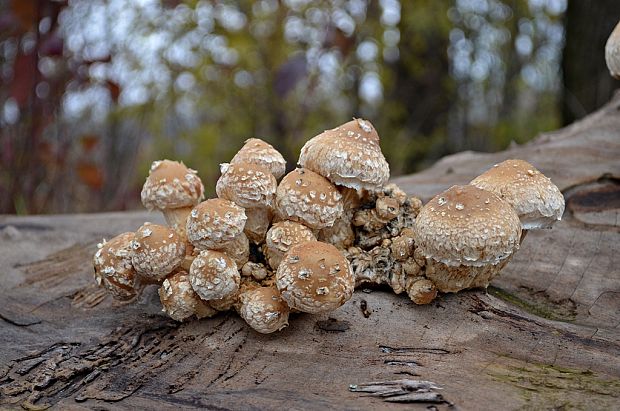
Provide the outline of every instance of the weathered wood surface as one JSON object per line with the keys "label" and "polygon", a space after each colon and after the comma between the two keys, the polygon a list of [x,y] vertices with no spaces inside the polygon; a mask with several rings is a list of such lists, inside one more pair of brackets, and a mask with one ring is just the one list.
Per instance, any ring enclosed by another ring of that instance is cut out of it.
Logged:
{"label": "weathered wood surface", "polygon": [[[465,409],[620,409],[620,95],[601,111],[564,130],[541,136],[531,143],[494,154],[464,153],[446,158],[422,173],[396,179],[405,189],[426,199],[452,184],[465,183],[491,165],[510,156],[529,160],[555,181],[566,194],[568,205],[564,220],[549,231],[530,232],[518,254],[488,291],[475,291],[443,296],[430,306],[414,306],[407,298],[384,291],[356,292],[351,302],[329,316],[294,315],[285,331],[268,337],[253,332],[234,314],[178,325],[162,315],[154,288],[133,304],[117,304],[93,285],[91,257],[100,238],[135,229],[146,219],[158,221],[160,217],[141,212],[62,216],[0,217],[0,407],[44,407],[52,405],[64,409],[190,408],[243,409],[424,409],[428,407]],[[406,379],[429,380],[441,387],[442,403],[399,404],[349,391],[350,384]]]}

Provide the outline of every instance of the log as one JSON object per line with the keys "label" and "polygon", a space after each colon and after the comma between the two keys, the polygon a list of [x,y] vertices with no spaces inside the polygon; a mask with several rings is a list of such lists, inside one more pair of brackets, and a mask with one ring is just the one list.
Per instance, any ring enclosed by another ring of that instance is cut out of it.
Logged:
{"label": "log", "polygon": [[0,217],[0,408],[121,409],[162,409],[195,408],[226,409],[465,409],[619,409],[620,401],[620,93],[602,109],[568,128],[542,135],[530,143],[493,154],[466,152],[446,157],[426,171],[394,180],[409,192],[427,199],[450,185],[466,183],[493,164],[510,157],[528,160],[556,182],[568,199],[564,219],[551,230],[530,232],[517,255],[488,289],[440,296],[431,306],[416,306],[405,296],[382,290],[357,290],[349,303],[327,316],[294,315],[285,331],[269,335],[256,334],[234,313],[179,325],[163,315],[154,287],[129,305],[115,302],[93,283],[91,258],[101,238],[136,229],[145,220],[161,222],[160,216],[140,211],[84,215]]}

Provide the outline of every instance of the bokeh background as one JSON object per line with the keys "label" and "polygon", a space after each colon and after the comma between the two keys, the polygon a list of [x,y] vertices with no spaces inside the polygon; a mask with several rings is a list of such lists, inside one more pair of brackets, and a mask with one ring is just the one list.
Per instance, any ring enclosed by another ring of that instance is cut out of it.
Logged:
{"label": "bokeh background", "polygon": [[607,73],[603,52],[605,41],[620,17],[620,0],[344,0],[322,1],[294,0],[228,1],[132,0],[0,0],[0,213],[52,213],[131,209],[139,207],[139,192],[152,160],[162,158],[178,159],[198,170],[210,196],[219,173],[218,164],[229,160],[249,136],[265,139],[281,151],[293,168],[301,145],[312,136],[358,116],[371,120],[380,133],[383,148],[394,175],[418,171],[447,154],[463,150],[494,151],[525,142],[537,134],[572,122],[607,102],[617,85]]}

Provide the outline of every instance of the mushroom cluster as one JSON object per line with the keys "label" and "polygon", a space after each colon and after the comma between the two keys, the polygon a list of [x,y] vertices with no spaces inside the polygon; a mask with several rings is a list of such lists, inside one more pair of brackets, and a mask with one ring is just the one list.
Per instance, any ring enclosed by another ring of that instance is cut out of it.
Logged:
{"label": "mushroom cluster", "polygon": [[161,210],[168,226],[146,223],[134,233],[128,232],[101,243],[94,257],[95,280],[119,300],[133,300],[147,284],[157,284],[164,312],[177,321],[212,316],[222,311],[235,310],[252,328],[261,333],[272,333],[287,326],[290,312],[317,314],[333,311],[350,299],[355,287],[363,285],[387,285],[397,293],[405,292],[416,304],[428,304],[441,292],[456,292],[466,288],[487,287],[518,248],[526,230],[546,228],[561,218],[565,203],[561,193],[552,182],[526,161],[510,160],[495,166],[464,186],[453,186],[423,206],[420,198],[409,196],[395,184],[388,184],[389,167],[381,151],[378,134],[370,121],[355,119],[309,140],[302,148],[297,168],[286,174],[286,161],[271,145],[259,139],[249,139],[229,163],[220,165],[221,175],[216,185],[217,198],[204,200],[204,187],[195,171],[176,161],[154,161],[140,197],[147,210]]}

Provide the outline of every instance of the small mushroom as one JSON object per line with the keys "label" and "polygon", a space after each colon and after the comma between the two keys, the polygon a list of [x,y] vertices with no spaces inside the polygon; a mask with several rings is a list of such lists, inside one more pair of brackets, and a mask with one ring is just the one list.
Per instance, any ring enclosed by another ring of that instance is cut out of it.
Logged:
{"label": "small mushroom", "polygon": [[271,174],[277,179],[279,179],[285,174],[286,162],[282,155],[271,145],[261,139],[251,138],[246,140],[244,145],[231,160],[230,164],[245,163],[250,163],[265,167],[270,170]]}
{"label": "small mushroom", "polygon": [[343,212],[342,196],[333,184],[323,177],[316,173],[299,167],[285,176],[278,186],[276,194],[276,208],[282,219],[300,222],[313,229],[319,229],[333,225],[337,218],[341,216]]}
{"label": "small mushroom", "polygon": [[607,41],[605,47],[605,57],[606,63],[611,75],[616,79],[620,79],[620,21],[615,27]]}
{"label": "small mushroom", "polygon": [[131,258],[133,267],[140,276],[148,282],[160,284],[165,277],[182,264],[185,257],[185,243],[182,237],[172,228],[156,224],[146,223],[136,231],[132,246]]}
{"label": "small mushroom", "polygon": [[389,178],[389,166],[381,151],[378,134],[373,126],[369,121],[361,119],[355,119],[334,129],[325,131],[308,141],[301,150],[299,161],[300,165],[325,177],[335,184],[352,188],[359,191],[364,189],[374,191],[381,188]]}
{"label": "small mushroom", "polygon": [[276,284],[283,298],[291,308],[314,314],[332,311],[338,308],[351,298],[354,287],[354,279],[351,267],[348,261],[340,251],[333,245],[317,241],[312,241],[295,245],[286,253],[276,272]]}
{"label": "small mushroom", "polygon": [[198,318],[210,317],[218,313],[218,311],[210,307],[207,302],[201,299],[196,292],[192,289],[188,272],[182,269],[178,269],[164,280],[159,290],[160,301],[163,307],[162,311],[166,312],[171,318],[177,321],[183,321],[194,315]]}
{"label": "small mushroom", "polygon": [[226,245],[226,243],[232,240],[243,232],[244,226],[247,219],[244,209],[232,202],[224,199],[217,198],[207,200],[202,202],[192,209],[187,220],[187,236],[189,240],[198,250],[211,249],[217,249]]}
{"label": "small mushroom", "polygon": [[203,199],[204,187],[196,171],[188,168],[181,162],[166,160],[152,162],[149,174],[141,192],[141,199],[144,206],[149,210],[158,209],[163,213],[167,223],[182,235],[184,235],[186,219],[192,208]]}
{"label": "small mushroom", "polygon": [[250,251],[250,247],[248,238],[243,232],[233,239],[225,243],[221,246],[213,250],[223,252],[231,258],[236,263],[237,267],[242,267],[249,259]]}
{"label": "small mushroom", "polygon": [[240,277],[237,267],[234,261],[224,253],[210,250],[204,250],[195,258],[191,265],[189,274],[191,285],[195,292],[203,299],[208,301],[213,300],[222,299],[236,293],[239,287]]}
{"label": "small mushroom", "polygon": [[518,214],[523,229],[527,230],[551,227],[555,222],[561,220],[565,205],[564,197],[556,185],[547,177],[528,162],[521,160],[507,160],[496,165],[473,180],[470,184],[480,188],[494,193],[512,206]]}
{"label": "small mushroom", "polygon": [[421,305],[428,304],[436,298],[437,294],[437,288],[433,282],[423,277],[408,277],[406,287],[407,293],[411,300],[416,304]]}
{"label": "small mushroom", "polygon": [[240,295],[240,303],[239,314],[253,329],[260,333],[267,334],[279,331],[288,326],[289,308],[285,301],[281,297],[279,291],[274,287],[259,287],[245,292]]}
{"label": "small mushroom", "polygon": [[517,214],[509,204],[491,192],[469,185],[464,186],[454,186],[435,197],[422,208],[415,221],[414,236],[416,250],[426,257],[425,275],[443,292],[456,292],[466,288],[487,287],[490,281],[501,269],[518,248],[521,234],[521,225]]}
{"label": "small mushroom", "polygon": [[267,233],[265,245],[263,247],[263,252],[267,261],[274,271],[277,269],[284,255],[292,246],[310,241],[316,241],[316,238],[310,229],[303,225],[292,221],[281,221],[273,225]]}
{"label": "small mushroom", "polygon": [[122,300],[128,300],[134,298],[138,293],[140,288],[138,278],[131,261],[131,247],[135,234],[130,232],[126,232],[115,237],[108,241],[104,241],[98,245],[98,249],[94,256],[95,279],[98,285],[103,285],[106,289],[115,299]]}
{"label": "small mushroom", "polygon": [[261,281],[268,277],[270,274],[264,264],[248,261],[242,267],[241,271],[241,275],[245,277],[251,277],[256,280]]}

